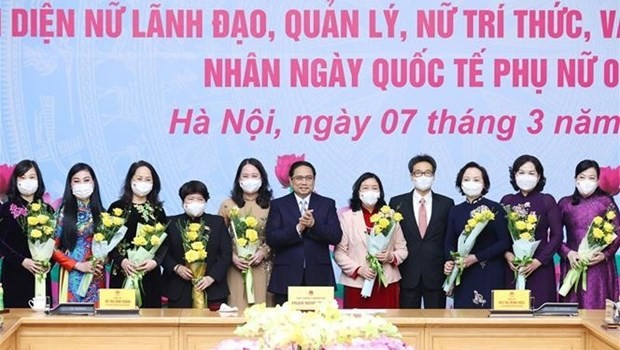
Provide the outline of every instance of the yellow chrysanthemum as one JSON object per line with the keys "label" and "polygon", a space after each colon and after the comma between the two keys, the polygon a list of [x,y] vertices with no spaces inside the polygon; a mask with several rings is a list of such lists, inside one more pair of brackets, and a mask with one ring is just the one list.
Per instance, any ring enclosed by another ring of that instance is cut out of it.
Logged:
{"label": "yellow chrysanthemum", "polygon": [[142,231],[143,235],[146,235],[154,232],[155,230],[155,228],[151,225],[150,225],[147,224],[142,226]]}
{"label": "yellow chrysanthemum", "polygon": [[477,222],[481,222],[484,218],[484,214],[482,212],[478,212],[474,214],[473,219],[477,221]]}
{"label": "yellow chrysanthemum", "polygon": [[256,226],[258,223],[257,219],[252,216],[249,216],[245,218],[245,225],[246,223],[247,227],[252,228],[256,227]]}
{"label": "yellow chrysanthemum", "polygon": [[526,223],[524,221],[518,220],[520,221],[515,222],[515,226],[518,230],[522,231],[526,229]]}
{"label": "yellow chrysanthemum", "polygon": [[198,232],[194,231],[188,231],[187,234],[187,239],[190,241],[195,241],[198,237]]}
{"label": "yellow chrysanthemum", "polygon": [[531,240],[532,237],[530,233],[529,232],[525,232],[519,235],[520,239],[525,240],[529,240],[527,241]]}
{"label": "yellow chrysanthemum", "polygon": [[532,232],[534,231],[536,225],[532,223],[527,223],[526,226],[527,231]]}
{"label": "yellow chrysanthemum", "polygon": [[235,206],[231,208],[229,212],[229,217],[235,217],[239,215],[239,208],[236,206]]}
{"label": "yellow chrysanthemum", "polygon": [[35,226],[39,224],[39,222],[38,217],[34,216],[30,216],[27,218],[27,222],[29,226]]}
{"label": "yellow chrysanthemum", "polygon": [[491,221],[495,219],[495,213],[489,210],[487,210],[483,212],[485,221]]}
{"label": "yellow chrysanthemum", "polygon": [[202,250],[198,252],[199,258],[201,260],[202,260],[206,259],[207,255],[207,254],[206,250]]}
{"label": "yellow chrysanthemum", "polygon": [[527,222],[531,224],[533,224],[537,223],[538,219],[536,215],[530,214],[529,214],[527,218]]}
{"label": "yellow chrysanthemum", "polygon": [[37,211],[41,210],[41,204],[37,202],[36,203],[32,203],[30,207],[30,210],[34,212],[39,212]]}
{"label": "yellow chrysanthemum", "polygon": [[105,236],[101,233],[96,233],[93,237],[94,241],[98,242],[102,242],[105,238]]}
{"label": "yellow chrysanthemum", "polygon": [[472,218],[467,221],[467,225],[473,228],[474,227],[475,227],[478,222],[477,220],[476,222],[476,220]]}
{"label": "yellow chrysanthemum", "polygon": [[197,242],[195,242],[191,243],[191,248],[195,250],[204,250],[205,248],[203,242],[199,241]]}
{"label": "yellow chrysanthemum", "polygon": [[612,243],[614,239],[612,234],[607,234],[604,239],[607,244],[611,244]]}
{"label": "yellow chrysanthemum", "polygon": [[160,245],[161,244],[161,240],[159,236],[155,235],[154,235],[150,237],[150,241],[151,245],[156,246]]}
{"label": "yellow chrysanthemum", "polygon": [[54,230],[52,227],[48,226],[44,226],[43,229],[44,233],[48,236],[51,236],[53,234]]}
{"label": "yellow chrysanthemum", "polygon": [[242,247],[246,246],[247,242],[248,241],[244,238],[239,238],[236,240],[237,244],[238,245]]}
{"label": "yellow chrysanthemum", "polygon": [[375,227],[374,225],[373,231],[375,234],[376,235],[381,234],[384,228],[378,225],[376,225]]}
{"label": "yellow chrysanthemum", "polygon": [[616,214],[615,212],[610,210],[610,211],[607,212],[606,215],[607,220],[611,220],[610,221],[615,219],[616,218]]}
{"label": "yellow chrysanthemum", "polygon": [[401,221],[402,219],[403,221],[403,217],[401,213],[397,212],[396,212],[393,217],[393,219],[397,222]]}
{"label": "yellow chrysanthemum", "polygon": [[112,216],[107,212],[102,212],[101,215],[102,218],[108,217]]}
{"label": "yellow chrysanthemum", "polygon": [[595,227],[592,231],[594,237],[597,239],[603,238],[605,235],[603,231],[599,228]]}
{"label": "yellow chrysanthemum", "polygon": [[192,231],[196,231],[196,232],[200,230],[202,225],[199,223],[190,223],[188,227],[189,230]]}
{"label": "yellow chrysanthemum", "polygon": [[112,217],[103,217],[102,220],[103,225],[107,228],[109,228],[113,226],[114,224],[112,219],[110,218]]}
{"label": "yellow chrysanthemum", "polygon": [[33,229],[31,232],[30,236],[33,238],[38,238],[42,237],[42,233],[41,231],[37,229]]}
{"label": "yellow chrysanthemum", "polygon": [[191,263],[197,261],[199,258],[199,253],[194,250],[188,250],[185,254],[184,256],[186,261],[189,263]]}
{"label": "yellow chrysanthemum", "polygon": [[137,237],[136,235],[132,241],[132,245],[133,244],[137,246],[145,246],[147,243],[146,239],[143,236],[139,235]]}
{"label": "yellow chrysanthemum", "polygon": [[614,227],[611,223],[607,222],[606,221],[603,225],[603,229],[606,233],[610,233],[613,232],[614,228]]}
{"label": "yellow chrysanthemum", "polygon": [[385,205],[380,209],[381,213],[386,214],[390,213],[391,209],[388,205]]}
{"label": "yellow chrysanthemum", "polygon": [[370,217],[370,221],[373,223],[375,223],[379,221],[381,217],[382,216],[378,214],[374,214]]}
{"label": "yellow chrysanthemum", "polygon": [[593,219],[593,223],[597,226],[598,226],[602,225],[603,221],[603,218],[599,216],[597,216]]}
{"label": "yellow chrysanthemum", "polygon": [[258,233],[256,230],[252,229],[248,229],[246,232],[246,236],[249,241],[252,242],[256,242],[258,239]]}
{"label": "yellow chrysanthemum", "polygon": [[119,217],[123,215],[123,210],[120,208],[114,208],[112,211],[113,215]]}
{"label": "yellow chrysanthemum", "polygon": [[165,226],[163,224],[159,223],[157,223],[154,228],[155,231],[158,232],[163,232],[165,230]]}
{"label": "yellow chrysanthemum", "polygon": [[519,217],[519,215],[515,212],[511,212],[510,215],[510,220],[512,221],[516,221]]}
{"label": "yellow chrysanthemum", "polygon": [[112,219],[114,226],[122,226],[124,224],[125,220],[123,218],[119,217],[113,217]]}

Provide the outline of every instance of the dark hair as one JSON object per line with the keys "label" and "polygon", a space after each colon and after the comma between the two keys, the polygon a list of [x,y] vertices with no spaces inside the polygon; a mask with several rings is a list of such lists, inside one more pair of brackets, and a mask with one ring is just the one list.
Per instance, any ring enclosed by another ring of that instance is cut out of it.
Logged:
{"label": "dark hair", "polygon": [[187,182],[182,185],[179,190],[179,196],[183,202],[188,195],[194,194],[198,194],[202,195],[206,202],[210,199],[210,196],[207,187],[203,182],[195,180]]}
{"label": "dark hair", "polygon": [[103,210],[103,206],[101,200],[98,182],[94,170],[88,164],[82,163],[77,163],[70,168],[66,180],[61,209],[63,213],[61,245],[62,249],[72,251],[75,247],[77,240],[77,200],[73,194],[71,184],[72,177],[77,173],[83,170],[89,172],[94,183],[94,189],[89,201],[89,206],[93,220],[93,234],[98,226],[100,219],[100,215]]}
{"label": "dark hair", "polygon": [[302,166],[306,166],[308,167],[312,170],[313,176],[316,176],[316,171],[313,165],[309,162],[303,160],[301,161],[297,161],[292,164],[289,170],[289,178],[292,178],[294,173],[295,169]]}
{"label": "dark hair", "polygon": [[381,180],[379,178],[375,173],[366,172],[359,177],[355,182],[352,187],[352,195],[349,201],[350,206],[353,211],[359,211],[362,206],[362,202],[359,196],[359,192],[362,182],[368,179],[373,178],[378,182],[380,192],[380,196],[376,204],[376,208],[380,208],[386,204],[384,197],[384,192]]}
{"label": "dark hair", "polygon": [[153,205],[162,206],[162,202],[159,197],[159,194],[161,190],[161,185],[160,178],[155,169],[151,164],[143,160],[141,160],[131,164],[126,176],[123,187],[121,191],[121,200],[126,203],[132,203],[133,196],[133,192],[131,184],[133,176],[134,176],[138,168],[145,167],[149,169],[151,173],[153,183],[153,187],[151,191],[147,196],[147,201]]}
{"label": "dark hair", "polygon": [[239,185],[239,181],[243,167],[246,165],[251,165],[257,168],[260,174],[262,183],[258,191],[258,195],[256,202],[261,208],[265,209],[269,207],[272,196],[272,191],[269,184],[266,170],[260,161],[254,158],[246,158],[241,161],[238,167],[233,184],[233,188],[231,192],[231,198],[237,206],[242,207],[245,205],[245,201],[243,197],[243,191]]}
{"label": "dark hair", "polygon": [[408,164],[409,173],[413,173],[413,167],[418,163],[422,162],[426,162],[430,163],[433,169],[433,173],[435,173],[437,168],[436,166],[436,162],[433,157],[427,154],[421,154],[411,158]]}
{"label": "dark hair", "polygon": [[[600,167],[598,163],[594,160],[587,159],[579,162],[575,169],[575,173],[574,178],[577,178],[579,174],[588,169],[593,168],[596,170],[597,178],[600,177]],[[571,197],[571,205],[578,205],[581,199],[581,195],[576,187]],[[607,195],[599,186],[595,190],[592,195]]]}
{"label": "dark hair", "polygon": [[463,195],[465,195],[461,188],[462,179],[466,170],[470,168],[475,168],[481,171],[484,183],[483,189],[481,195],[487,194],[490,187],[490,181],[487,170],[476,162],[471,161],[464,165],[458,172],[456,180],[455,185],[459,192]]}
{"label": "dark hair", "polygon": [[530,155],[522,155],[515,159],[513,165],[509,169],[510,183],[515,191],[520,190],[517,184],[515,175],[524,164],[530,161],[534,166],[536,170],[539,175],[539,180],[538,182],[532,191],[535,192],[540,192],[543,190],[546,183],[546,178],[544,175],[544,168],[542,164],[538,158],[534,156]]}
{"label": "dark hair", "polygon": [[31,169],[34,169],[37,176],[38,187],[34,194],[34,200],[41,200],[45,192],[45,187],[41,172],[39,168],[37,163],[33,160],[24,159],[20,161],[15,167],[10,177],[8,192],[7,196],[9,201],[14,202],[20,200],[21,196],[18,189],[17,184],[17,179],[22,176]]}

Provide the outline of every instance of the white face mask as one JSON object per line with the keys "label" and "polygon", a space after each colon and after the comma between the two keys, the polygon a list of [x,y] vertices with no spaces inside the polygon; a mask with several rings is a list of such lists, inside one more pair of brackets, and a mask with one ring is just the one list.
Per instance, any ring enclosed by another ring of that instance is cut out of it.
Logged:
{"label": "white face mask", "polygon": [[524,175],[516,175],[515,178],[516,183],[519,188],[524,191],[530,191],[535,188],[538,183],[538,178],[537,176],[526,174],[522,174]]}
{"label": "white face mask", "polygon": [[73,184],[72,187],[72,192],[74,196],[78,199],[83,200],[88,200],[92,194],[94,190],[94,184],[90,183],[82,183],[78,184]]}
{"label": "white face mask", "polygon": [[198,217],[202,216],[204,212],[206,207],[206,203],[204,202],[191,202],[183,205],[186,214],[192,217]]}
{"label": "white face mask", "polygon": [[132,190],[135,195],[143,197],[148,195],[151,191],[153,187],[153,184],[149,182],[139,181],[134,181],[136,182],[132,182]]}
{"label": "white face mask", "polygon": [[434,180],[434,176],[423,176],[425,175],[418,177],[413,177],[412,181],[413,181],[414,188],[420,191],[426,191],[430,189],[432,185]]}
{"label": "white face mask", "polygon": [[461,188],[464,194],[469,197],[477,197],[481,195],[483,189],[483,185],[481,182],[467,181],[463,181],[461,185]]}
{"label": "white face mask", "polygon": [[33,194],[37,191],[38,187],[38,181],[34,179],[24,179],[26,180],[21,180],[17,182],[17,187],[20,194],[28,196]]}
{"label": "white face mask", "polygon": [[260,179],[244,179],[246,180],[241,180],[240,179],[239,184],[242,190],[246,193],[251,194],[255,193],[259,190],[262,185],[262,180]]}
{"label": "white face mask", "polygon": [[581,195],[585,197],[589,196],[595,191],[598,186],[598,182],[594,180],[577,180],[576,183],[576,187]]}
{"label": "white face mask", "polygon": [[363,203],[369,206],[372,206],[376,204],[380,196],[380,191],[368,190],[366,191],[362,191],[359,193],[360,199]]}

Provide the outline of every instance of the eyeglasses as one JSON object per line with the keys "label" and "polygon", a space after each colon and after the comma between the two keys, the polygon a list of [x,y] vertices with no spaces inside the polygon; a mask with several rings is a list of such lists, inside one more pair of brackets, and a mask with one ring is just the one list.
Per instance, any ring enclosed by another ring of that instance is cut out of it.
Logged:
{"label": "eyeglasses", "polygon": [[425,176],[430,177],[434,175],[434,172],[430,170],[426,170],[428,171],[416,171],[411,174],[415,177],[420,177],[424,175]]}
{"label": "eyeglasses", "polygon": [[308,182],[312,182],[314,180],[314,176],[310,175],[306,175],[308,176],[296,176],[292,177],[293,181],[298,182],[303,182],[304,180]]}

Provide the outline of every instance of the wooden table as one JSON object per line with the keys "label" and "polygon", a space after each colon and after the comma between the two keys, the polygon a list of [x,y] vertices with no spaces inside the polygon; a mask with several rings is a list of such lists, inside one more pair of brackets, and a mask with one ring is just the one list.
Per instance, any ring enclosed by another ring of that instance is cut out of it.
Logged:
{"label": "wooden table", "polygon": [[[4,315],[4,328],[0,334],[0,349],[61,350],[78,347],[91,350],[108,349],[129,350],[154,349],[212,349],[222,340],[233,337],[233,329],[244,321],[242,317],[221,317],[216,313],[199,310],[176,310],[172,309],[142,310],[140,317],[47,316],[27,310],[15,309]],[[562,349],[581,350],[597,350],[620,349],[620,330],[604,330],[601,326],[603,315],[602,311],[582,310],[579,317],[495,318],[487,318],[487,311],[473,310],[390,310],[383,316],[398,326],[406,343],[418,350],[428,349],[455,350],[473,349],[558,350]]]}

